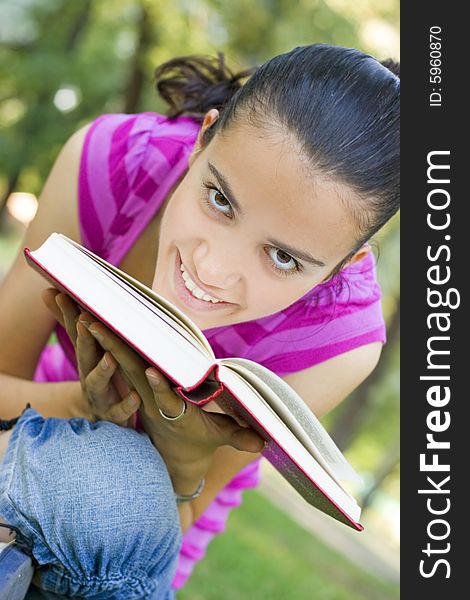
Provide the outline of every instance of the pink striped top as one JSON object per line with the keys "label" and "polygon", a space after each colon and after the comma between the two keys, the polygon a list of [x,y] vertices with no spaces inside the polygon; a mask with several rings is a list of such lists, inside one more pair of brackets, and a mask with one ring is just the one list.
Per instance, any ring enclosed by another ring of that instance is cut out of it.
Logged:
{"label": "pink striped top", "polygon": [[[83,244],[113,264],[118,265],[162,204],[169,191],[188,168],[188,159],[200,127],[192,118],[182,117],[172,121],[158,114],[149,112],[136,115],[117,114],[101,116],[95,120],[86,136],[81,160],[79,180],[79,217]],[[239,356],[257,361],[281,376],[307,368],[359,346],[378,341],[385,342],[385,329],[373,256],[370,252],[363,260],[345,269],[329,282],[318,286],[284,310],[264,318],[234,325],[212,328],[204,331],[217,357]],[[257,486],[259,478],[259,460],[246,467],[226,486],[184,537],[178,569],[173,584],[176,589],[182,587],[191,573],[195,563],[202,558],[211,539],[223,530],[230,510],[241,503],[242,490]],[[52,381],[78,379],[73,348],[64,330],[58,325],[57,333],[60,344],[44,349],[35,376],[36,381]]]}

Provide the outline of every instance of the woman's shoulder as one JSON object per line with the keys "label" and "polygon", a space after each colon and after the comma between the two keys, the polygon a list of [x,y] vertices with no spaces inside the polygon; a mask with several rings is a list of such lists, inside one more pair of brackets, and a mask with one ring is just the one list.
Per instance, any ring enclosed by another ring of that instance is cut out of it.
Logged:
{"label": "woman's shoulder", "polygon": [[99,143],[102,149],[112,149],[115,144],[124,145],[130,150],[137,146],[156,140],[168,140],[170,144],[175,141],[184,144],[190,143],[194,140],[200,126],[193,118],[182,116],[172,119],[157,112],[143,112],[134,114],[112,113],[100,115],[93,120],[89,129],[88,136],[93,143]]}
{"label": "woman's shoulder", "polygon": [[199,128],[198,123],[189,117],[170,118],[155,112],[144,112],[137,114],[104,114],[96,118],[88,129],[81,154],[79,185],[79,216],[83,243],[95,252],[103,256],[104,249],[109,247],[114,235],[124,235],[136,217],[157,210],[159,200],[159,192],[173,176],[187,168],[187,159],[193,147]]}
{"label": "woman's shoulder", "polygon": [[153,132],[158,127],[160,132],[175,139],[183,139],[200,126],[194,118],[186,116],[180,116],[175,118],[171,118],[160,113],[148,111],[137,113],[104,113],[95,117],[91,122],[93,128],[100,129],[100,133],[111,132],[117,128],[122,127],[129,132],[135,133],[139,131],[148,132]]}
{"label": "woman's shoulder", "polygon": [[93,121],[88,129],[84,144],[82,155],[82,169],[91,176],[95,175],[102,176],[104,166],[113,175],[124,175],[120,171],[125,168],[125,172],[128,185],[132,184],[140,167],[148,154],[152,154],[152,159],[172,165],[177,154],[182,152],[187,147],[192,148],[200,126],[193,119],[186,117],[171,119],[154,111],[135,114],[105,114],[98,117]]}

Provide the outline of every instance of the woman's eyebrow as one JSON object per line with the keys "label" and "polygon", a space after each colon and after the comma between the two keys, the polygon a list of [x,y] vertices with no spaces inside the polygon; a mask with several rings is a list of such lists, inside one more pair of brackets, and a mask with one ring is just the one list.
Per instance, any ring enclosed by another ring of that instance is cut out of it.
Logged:
{"label": "woman's eyebrow", "polygon": [[304,261],[319,267],[323,267],[326,266],[326,263],[320,260],[315,258],[309,254],[296,249],[280,241],[273,239],[268,239],[268,242],[271,243],[280,249],[287,252],[289,254]]}
{"label": "woman's eyebrow", "polygon": [[[227,198],[235,209],[240,215],[244,214],[238,202],[235,198],[229,183],[222,173],[210,162],[208,160],[208,167],[217,180]],[[268,242],[271,243],[280,249],[287,252],[293,256],[313,265],[320,267],[326,266],[325,262],[315,258],[309,254],[296,249],[280,241],[272,239],[268,239]]]}
{"label": "woman's eyebrow", "polygon": [[210,170],[217,180],[227,198],[235,209],[242,216],[244,213],[240,206],[238,202],[235,198],[233,192],[229,183],[223,174],[219,172],[217,168],[210,162],[208,160],[208,166]]}

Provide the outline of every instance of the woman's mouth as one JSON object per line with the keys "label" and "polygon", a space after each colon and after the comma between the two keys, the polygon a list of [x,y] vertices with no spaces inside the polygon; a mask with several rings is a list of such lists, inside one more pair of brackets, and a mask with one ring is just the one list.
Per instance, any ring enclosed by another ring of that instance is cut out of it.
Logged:
{"label": "woman's mouth", "polygon": [[175,262],[174,283],[176,294],[183,304],[189,308],[198,311],[209,311],[220,310],[230,306],[234,306],[234,304],[229,302],[223,301],[204,290],[194,281],[182,263],[179,253],[177,253]]}

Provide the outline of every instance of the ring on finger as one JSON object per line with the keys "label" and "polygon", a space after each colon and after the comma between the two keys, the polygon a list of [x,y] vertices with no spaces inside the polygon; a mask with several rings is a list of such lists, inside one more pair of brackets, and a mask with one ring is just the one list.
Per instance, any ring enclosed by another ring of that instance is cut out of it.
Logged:
{"label": "ring on finger", "polygon": [[178,420],[183,417],[187,410],[187,405],[186,401],[182,398],[181,399],[183,403],[183,407],[181,411],[178,415],[174,416],[170,416],[166,414],[159,408],[158,407],[159,412],[163,418],[169,421],[174,421]]}

